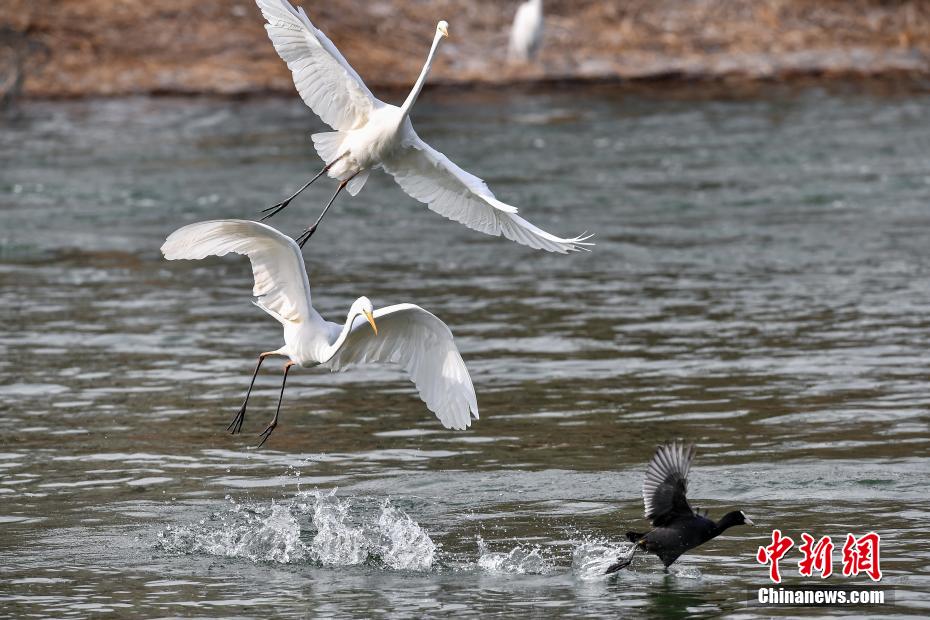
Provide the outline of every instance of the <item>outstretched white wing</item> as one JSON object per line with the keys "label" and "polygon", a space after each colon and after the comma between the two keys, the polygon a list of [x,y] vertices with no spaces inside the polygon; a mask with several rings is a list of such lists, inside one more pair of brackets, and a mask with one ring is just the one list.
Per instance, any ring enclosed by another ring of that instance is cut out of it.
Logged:
{"label": "outstretched white wing", "polygon": [[357,317],[347,335],[333,344],[334,351],[329,359],[321,363],[335,372],[357,364],[372,363],[395,363],[404,368],[415,385],[421,398],[446,428],[462,430],[470,425],[472,417],[478,419],[477,399],[471,379],[447,325],[431,313],[413,304],[399,304],[375,310],[374,315],[378,330],[376,336],[363,317]]}
{"label": "outstretched white wing", "polygon": [[312,24],[302,8],[295,9],[287,0],[255,0],[267,22],[265,27],[275,49],[291,71],[297,89],[305,103],[327,124],[335,130],[347,130],[365,125],[373,108],[382,105],[373,95],[359,76],[330,40]]}
{"label": "outstretched white wing", "polygon": [[160,250],[167,260],[201,259],[211,255],[222,256],[230,252],[249,256],[252,265],[254,280],[253,294],[258,298],[256,304],[282,323],[289,322],[297,323],[310,315],[310,285],[300,248],[293,240],[271,227],[258,222],[243,220],[214,220],[187,225],[170,234]]}
{"label": "outstretched white wing", "polygon": [[460,168],[444,155],[426,144],[408,124],[402,147],[397,153],[383,162],[384,168],[408,195],[428,205],[431,210],[481,232],[495,236],[500,235],[532,248],[561,253],[583,249],[592,244],[585,241],[591,237],[560,238],[541,229],[519,216],[516,208],[497,200],[484,181]]}

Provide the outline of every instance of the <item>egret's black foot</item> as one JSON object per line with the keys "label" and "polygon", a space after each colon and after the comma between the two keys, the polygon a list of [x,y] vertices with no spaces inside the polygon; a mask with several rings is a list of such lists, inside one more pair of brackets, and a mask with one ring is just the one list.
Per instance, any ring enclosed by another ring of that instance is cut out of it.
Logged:
{"label": "egret's black foot", "polygon": [[261,441],[256,448],[261,448],[266,441],[270,437],[277,425],[277,419],[274,419],[259,436],[262,437]]}
{"label": "egret's black foot", "polygon": [[262,210],[262,213],[267,213],[259,221],[264,221],[274,216],[288,206],[291,200],[289,199],[276,204]]}
{"label": "egret's black foot", "polygon": [[317,227],[318,226],[314,225],[307,229],[299,236],[295,240],[301,248],[302,248],[314,233]]}
{"label": "egret's black foot", "polygon": [[246,403],[243,404],[232,421],[227,428],[227,431],[234,435],[240,433],[244,420],[246,409]]}

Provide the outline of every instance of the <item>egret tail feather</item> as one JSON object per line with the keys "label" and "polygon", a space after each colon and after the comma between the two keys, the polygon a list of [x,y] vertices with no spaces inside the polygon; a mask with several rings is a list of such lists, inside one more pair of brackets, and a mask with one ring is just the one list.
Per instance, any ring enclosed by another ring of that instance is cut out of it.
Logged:
{"label": "egret tail feather", "polygon": [[327,165],[327,169],[340,158],[337,154],[340,146],[343,142],[345,138],[345,132],[339,131],[324,132],[313,134],[311,136],[315,149],[320,157]]}

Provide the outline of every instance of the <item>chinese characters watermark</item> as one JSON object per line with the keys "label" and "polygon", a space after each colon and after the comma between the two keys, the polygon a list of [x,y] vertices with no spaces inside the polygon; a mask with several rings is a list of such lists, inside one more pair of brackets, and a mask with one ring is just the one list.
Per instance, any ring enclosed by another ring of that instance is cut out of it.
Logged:
{"label": "chinese characters watermark", "polygon": [[[858,537],[849,532],[842,548],[842,575],[846,577],[857,576],[863,572],[873,581],[880,581],[882,577],[880,565],[880,536],[873,531]],[[833,574],[833,553],[835,546],[830,536],[824,536],[818,540],[806,532],[801,534],[802,544],[797,547],[803,557],[797,562],[799,575],[812,577],[816,570],[822,580]],[[779,528],[772,531],[771,544],[758,547],[756,558],[758,563],[769,566],[769,578],[775,583],[781,583],[780,561],[796,543],[790,536],[783,535]]]}

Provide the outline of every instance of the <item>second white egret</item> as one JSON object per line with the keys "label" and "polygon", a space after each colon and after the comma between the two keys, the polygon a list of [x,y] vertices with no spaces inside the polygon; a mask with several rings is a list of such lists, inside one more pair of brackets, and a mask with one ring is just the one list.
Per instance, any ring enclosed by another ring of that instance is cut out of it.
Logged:
{"label": "second white egret", "polygon": [[277,426],[287,375],[292,366],[312,367],[322,366],[336,372],[361,363],[393,363],[402,367],[415,384],[421,398],[446,428],[465,429],[478,417],[477,400],[471,379],[447,325],[435,316],[416,305],[404,303],[375,310],[367,297],[360,297],[351,305],[344,325],[324,320],[311,304],[310,285],[301,251],[295,241],[270,226],[246,220],[215,220],[187,225],[171,234],[160,249],[167,260],[201,259],[211,255],[222,256],[230,252],[249,256],[253,271],[255,304],[282,324],[285,344],[277,350],[260,353],[245,400],[228,429],[235,434],[241,430],[250,394],[263,360],[270,355],[288,357],[275,416],[261,435],[261,447]]}
{"label": "second white egret", "polygon": [[444,20],[438,23],[430,50],[422,70],[409,95],[400,107],[383,102],[376,98],[330,40],[312,24],[302,8],[296,9],[286,0],[255,0],[267,22],[266,30],[276,50],[291,70],[296,87],[304,101],[333,131],[311,135],[314,145],[325,165],[319,173],[287,199],[267,209],[265,219],[279,213],[299,194],[324,173],[340,181],[339,187],[316,221],[297,238],[301,248],[314,232],[342,189],[355,196],[364,186],[372,169],[384,168],[406,193],[440,214],[486,234],[504,237],[533,248],[562,253],[582,249],[590,244],[586,235],[570,238],[561,238],[544,231],[518,215],[516,208],[497,199],[483,180],[465,171],[422,140],[413,129],[409,114],[425,83],[441,40],[448,36],[448,25]]}
{"label": "second white egret", "polygon": [[541,45],[544,26],[544,22],[542,0],[526,0],[518,8],[512,25],[508,51],[511,60],[528,62],[534,59]]}

